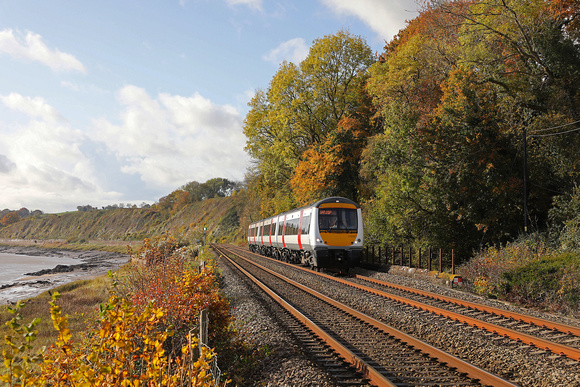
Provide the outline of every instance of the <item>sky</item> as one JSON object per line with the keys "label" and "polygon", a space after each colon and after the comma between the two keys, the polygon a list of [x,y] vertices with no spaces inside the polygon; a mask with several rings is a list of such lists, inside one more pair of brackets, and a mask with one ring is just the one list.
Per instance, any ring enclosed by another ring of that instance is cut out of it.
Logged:
{"label": "sky", "polygon": [[418,4],[411,0],[39,0],[0,0],[0,210],[26,208],[51,213],[76,210],[81,204],[99,207],[115,204],[152,204],[190,181],[204,182],[219,177],[242,182],[252,162],[244,150],[243,120],[248,111],[248,104],[257,89],[266,89],[284,59],[297,64],[306,57],[313,41],[344,29],[365,39],[374,52],[381,53],[385,44],[417,14]]}

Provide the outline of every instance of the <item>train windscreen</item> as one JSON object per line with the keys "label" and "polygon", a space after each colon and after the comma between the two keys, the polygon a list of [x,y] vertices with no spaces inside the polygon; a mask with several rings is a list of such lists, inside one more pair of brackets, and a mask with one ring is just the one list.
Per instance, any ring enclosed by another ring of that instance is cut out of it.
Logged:
{"label": "train windscreen", "polygon": [[332,231],[355,232],[358,230],[357,215],[356,209],[338,208],[321,208],[319,211],[319,216],[318,218],[320,231]]}

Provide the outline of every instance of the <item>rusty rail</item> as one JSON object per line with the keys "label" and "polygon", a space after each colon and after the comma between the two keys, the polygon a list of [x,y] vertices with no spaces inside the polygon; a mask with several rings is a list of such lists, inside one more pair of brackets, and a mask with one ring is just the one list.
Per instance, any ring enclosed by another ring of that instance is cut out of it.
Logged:
{"label": "rusty rail", "polygon": [[[491,323],[480,320],[454,312],[395,295],[362,285],[357,284],[347,280],[322,273],[314,273],[337,282],[390,299],[394,301],[451,319],[493,333],[545,350],[564,356],[580,362],[580,350],[572,347],[556,343],[536,337]],[[497,310],[503,312],[506,317],[511,315],[513,319],[521,318],[533,324],[552,329],[562,329],[562,332],[569,333],[579,336],[580,330],[577,328],[551,322],[547,320],[538,319],[538,323],[534,323],[533,317]],[[466,301],[456,300],[458,304],[466,307],[475,308],[484,308],[481,304],[470,303]],[[260,258],[269,259],[313,274],[311,270],[269,258],[261,256]],[[393,287],[399,287],[401,290],[405,287],[399,285],[389,284]],[[417,293],[422,292],[413,288],[413,292]],[[444,296],[434,295],[440,299]]]}
{"label": "rusty rail", "polygon": [[[336,307],[379,329],[426,354],[442,363],[446,363],[449,367],[456,368],[470,377],[479,380],[483,385],[504,386],[514,386],[514,384],[441,350],[385,324],[367,315],[362,313],[292,280],[236,254],[239,258],[259,267],[265,271]],[[394,385],[383,376],[355,355],[351,353],[347,348],[340,349],[342,355],[347,359],[360,371],[374,383],[387,386]],[[257,285],[272,295],[277,300],[281,299],[278,295],[265,289],[265,285]],[[341,347],[343,346],[330,337],[331,341],[328,345],[337,345]],[[318,272],[317,274],[336,280],[336,278]],[[301,319],[301,321],[312,323],[304,316]],[[320,328],[316,327],[320,334],[327,336]],[[296,265],[285,264],[297,268]],[[352,283],[346,283],[352,286]],[[301,315],[300,312],[295,312]],[[378,380],[374,379],[376,376]],[[231,261],[227,256],[226,258]]]}
{"label": "rusty rail", "polygon": [[239,270],[250,279],[265,292],[298,320],[304,324],[341,356],[365,377],[369,379],[373,384],[379,387],[391,387],[396,385],[391,382],[375,369],[340,343],[309,319],[293,307],[277,294],[248,272],[224,254],[221,255]]}

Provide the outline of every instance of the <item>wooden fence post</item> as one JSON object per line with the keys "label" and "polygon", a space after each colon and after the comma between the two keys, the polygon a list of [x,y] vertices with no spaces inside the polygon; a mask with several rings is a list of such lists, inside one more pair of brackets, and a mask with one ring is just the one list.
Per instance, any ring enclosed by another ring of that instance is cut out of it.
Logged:
{"label": "wooden fence post", "polygon": [[388,252],[388,247],[385,243],[384,249],[385,247],[385,265],[388,265],[389,262],[388,257],[389,259]]}
{"label": "wooden fence post", "polygon": [[455,270],[454,255],[454,249],[452,249],[451,254],[451,258],[452,272],[453,276],[455,274]]}
{"label": "wooden fence post", "polygon": [[207,345],[208,341],[208,311],[207,309],[203,309],[200,313],[200,333],[199,335],[200,345]]}

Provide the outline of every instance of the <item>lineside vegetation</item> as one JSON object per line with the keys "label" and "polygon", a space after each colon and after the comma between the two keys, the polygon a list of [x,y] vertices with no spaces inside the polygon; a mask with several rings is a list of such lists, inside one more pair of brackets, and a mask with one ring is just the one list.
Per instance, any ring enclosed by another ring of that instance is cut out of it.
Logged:
{"label": "lineside vegetation", "polygon": [[[217,270],[210,253],[202,254],[197,260],[192,249],[178,244],[175,238],[166,235],[143,241],[143,247],[133,253],[133,257],[143,261],[124,268],[112,279],[108,297],[102,293],[93,297],[92,312],[87,312],[83,321],[65,314],[61,302],[75,288],[84,288],[86,283],[69,284],[60,288],[64,296],[55,291],[51,296],[49,314],[53,327],[53,334],[39,333],[39,326],[46,323],[38,316],[25,320],[22,315],[26,309],[24,301],[6,308],[2,316],[10,315],[2,350],[3,366],[0,370],[0,380],[8,386],[83,386],[106,385],[149,386],[215,386],[214,375],[210,372],[216,360],[226,373],[237,367],[239,359],[251,364],[252,350],[237,336],[228,302],[219,290]],[[209,346],[200,346],[197,338],[199,314],[203,308],[209,311]],[[239,382],[243,377],[244,366],[239,366],[240,373],[232,379]],[[42,335],[42,348],[34,342]],[[69,309],[76,310],[73,304]]]}

